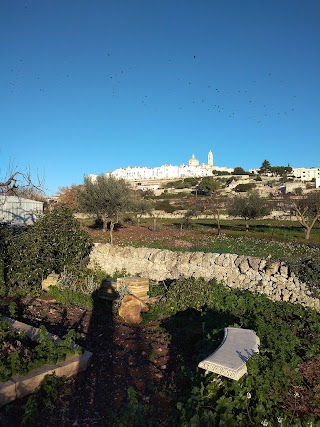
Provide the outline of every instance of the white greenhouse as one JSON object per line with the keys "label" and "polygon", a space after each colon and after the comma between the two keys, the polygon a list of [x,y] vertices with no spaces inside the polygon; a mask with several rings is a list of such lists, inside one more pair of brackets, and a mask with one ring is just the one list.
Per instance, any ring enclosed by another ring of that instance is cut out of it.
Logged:
{"label": "white greenhouse", "polygon": [[14,196],[0,196],[0,222],[8,223],[16,225],[29,225],[34,224],[37,219],[42,215],[43,211],[43,202],[33,200]]}

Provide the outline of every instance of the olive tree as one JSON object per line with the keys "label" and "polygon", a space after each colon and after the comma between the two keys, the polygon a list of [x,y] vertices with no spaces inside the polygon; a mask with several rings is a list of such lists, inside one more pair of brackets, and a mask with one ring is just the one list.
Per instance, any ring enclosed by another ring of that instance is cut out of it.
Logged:
{"label": "olive tree", "polygon": [[197,190],[201,193],[205,195],[210,195],[220,189],[220,183],[212,177],[204,177],[198,185],[197,188]]}
{"label": "olive tree", "polygon": [[248,193],[244,196],[236,196],[231,199],[227,205],[227,211],[230,216],[237,217],[241,217],[245,219],[246,227],[246,231],[250,230],[249,229],[249,220],[254,219],[265,216],[269,214],[271,209],[266,198],[261,197],[257,192],[253,191]]}
{"label": "olive tree", "polygon": [[107,223],[110,222],[110,239],[113,244],[113,235],[114,225],[119,222],[120,215],[130,210],[133,204],[132,190],[129,184],[123,179],[118,179],[112,176],[108,176],[101,174],[94,181],[88,177],[85,177],[83,185],[79,189],[77,196],[77,202],[79,211],[82,212],[94,214],[102,220],[104,233],[107,227]]}
{"label": "olive tree", "polygon": [[131,203],[131,209],[137,218],[138,226],[140,226],[141,219],[142,215],[151,215],[152,213],[152,209],[153,205],[151,201],[143,197],[140,193],[136,191],[133,193],[133,197]]}

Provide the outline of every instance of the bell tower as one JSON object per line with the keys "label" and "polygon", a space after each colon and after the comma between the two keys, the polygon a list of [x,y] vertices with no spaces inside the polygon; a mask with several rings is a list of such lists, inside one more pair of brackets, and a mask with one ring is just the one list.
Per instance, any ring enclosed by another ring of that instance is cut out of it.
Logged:
{"label": "bell tower", "polygon": [[213,166],[213,154],[211,150],[210,150],[208,154],[208,160],[207,164],[210,166]]}

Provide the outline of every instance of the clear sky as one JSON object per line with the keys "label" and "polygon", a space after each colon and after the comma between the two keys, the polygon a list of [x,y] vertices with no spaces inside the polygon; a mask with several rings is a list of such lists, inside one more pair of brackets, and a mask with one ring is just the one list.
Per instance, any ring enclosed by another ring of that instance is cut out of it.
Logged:
{"label": "clear sky", "polygon": [[97,174],[128,166],[159,166],[166,163],[180,165],[187,162],[193,153],[200,162],[206,162],[207,153],[211,148],[216,166],[258,168],[266,158],[274,166],[289,164],[294,167],[320,167],[320,0],[0,0],[0,175],[4,175],[9,163],[45,177],[46,194],[54,195],[60,186],[82,183],[84,174]]}

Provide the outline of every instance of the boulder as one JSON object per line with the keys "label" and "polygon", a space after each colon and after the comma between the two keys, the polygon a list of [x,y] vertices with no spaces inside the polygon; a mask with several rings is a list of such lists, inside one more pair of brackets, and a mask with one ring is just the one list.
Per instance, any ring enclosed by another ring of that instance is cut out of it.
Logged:
{"label": "boulder", "polygon": [[119,316],[127,323],[136,324],[140,324],[142,321],[141,312],[148,312],[148,307],[142,300],[135,296],[129,294],[124,297],[122,301],[121,305],[119,309]]}
{"label": "boulder", "polygon": [[48,288],[51,286],[56,286],[59,279],[59,274],[57,274],[51,273],[53,274],[49,274],[47,278],[43,280],[41,285],[43,291],[48,291]]}

